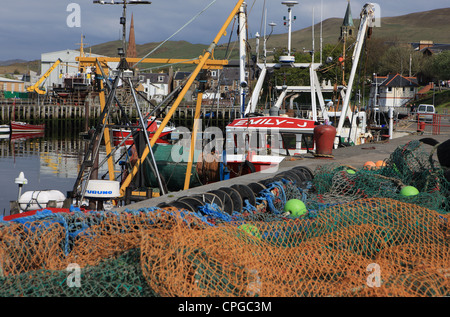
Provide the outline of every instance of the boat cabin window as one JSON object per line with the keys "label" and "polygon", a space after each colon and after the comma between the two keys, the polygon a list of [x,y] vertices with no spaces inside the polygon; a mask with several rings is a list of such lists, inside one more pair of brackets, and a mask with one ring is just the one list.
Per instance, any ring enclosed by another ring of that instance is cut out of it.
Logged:
{"label": "boat cabin window", "polygon": [[295,133],[281,133],[282,139],[283,148],[288,149],[296,149],[297,138]]}
{"label": "boat cabin window", "polygon": [[302,137],[302,148],[309,150],[310,149],[314,149],[314,141],[313,134],[303,134]]}

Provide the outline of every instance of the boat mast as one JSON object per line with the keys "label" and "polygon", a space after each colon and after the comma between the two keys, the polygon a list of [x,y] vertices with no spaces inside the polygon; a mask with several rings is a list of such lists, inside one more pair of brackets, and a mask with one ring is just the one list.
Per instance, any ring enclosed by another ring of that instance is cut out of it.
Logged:
{"label": "boat mast", "polygon": [[244,117],[245,101],[245,92],[248,85],[246,79],[245,73],[246,61],[246,45],[247,41],[246,34],[246,3],[244,2],[241,6],[238,14],[239,18],[239,41],[240,63],[240,74],[239,78],[240,86],[239,90],[240,96],[240,101],[241,117]]}
{"label": "boat mast", "polygon": [[[150,146],[153,146],[168,122],[171,118],[193,83],[198,74],[204,67],[207,62],[211,57],[213,52],[222,36],[224,35],[229,25],[239,11],[244,1],[245,0],[239,0],[232,11],[203,56],[200,57],[196,67],[178,96],[174,103],[150,141]],[[145,160],[149,153],[149,148],[146,146],[140,158],[133,167],[130,173],[123,182],[120,189],[121,196],[125,193],[125,189],[130,183],[132,178],[137,174],[139,167]]]}
{"label": "boat mast", "polygon": [[287,6],[288,8],[288,19],[287,23],[288,27],[288,55],[286,56],[280,56],[280,62],[291,63],[295,62],[295,56],[291,56],[291,42],[292,22],[292,7],[298,4],[298,1],[283,1],[282,4]]}

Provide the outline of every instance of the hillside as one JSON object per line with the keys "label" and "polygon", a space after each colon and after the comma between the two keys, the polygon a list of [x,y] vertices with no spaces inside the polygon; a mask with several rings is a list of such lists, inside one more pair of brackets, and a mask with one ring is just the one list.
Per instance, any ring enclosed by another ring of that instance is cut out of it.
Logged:
{"label": "hillside", "polygon": [[[150,58],[167,58],[186,59],[195,58],[203,54],[208,47],[208,45],[200,44],[194,44],[184,41],[168,41],[161,47],[152,54],[147,57]],[[96,54],[108,56],[117,56],[117,48],[123,45],[120,40],[99,44],[86,49],[86,50]],[[151,42],[153,43],[137,44],[136,47],[138,57],[144,57],[159,45],[160,43]],[[225,48],[221,47],[217,47],[215,53],[215,59],[221,59],[225,57]],[[193,68],[193,66],[179,64],[174,67],[183,70],[187,70]],[[153,68],[159,66],[156,64],[141,64],[140,69]],[[232,54],[232,58],[236,58],[238,53]]]}
{"label": "hillside", "polygon": [[[450,43],[450,18],[450,8],[442,8],[444,9],[433,10],[392,17],[386,17],[381,19],[381,27],[374,28],[372,37],[377,38],[382,38],[391,41],[393,40],[405,43],[418,42],[421,40],[431,40],[436,43]],[[188,58],[197,56],[203,52],[207,45],[197,44],[193,44],[183,41],[170,41],[149,57],[161,57]],[[322,21],[323,44],[337,44],[340,33],[340,27],[342,23],[342,18],[330,18]],[[302,29],[292,32],[292,47],[297,51],[310,50],[312,47],[312,27]],[[92,52],[103,55],[112,56],[117,56],[117,47],[121,46],[120,41],[115,41],[97,45],[92,47]],[[267,43],[267,49],[287,47],[288,36],[286,32],[282,34],[272,34]],[[144,56],[160,43],[146,43],[148,44],[137,45],[138,56]],[[320,22],[314,26],[315,30],[315,39],[316,50],[319,50]],[[216,50],[216,58],[220,59],[224,57],[224,47],[221,47]],[[359,20],[357,15],[354,15],[354,24],[359,27]],[[255,38],[249,41],[252,47],[255,47]],[[237,57],[236,44],[233,53],[232,57]],[[354,8],[353,12],[360,12]]]}
{"label": "hillside", "polygon": [[[385,17],[381,19],[381,27],[373,29],[373,37],[385,39],[387,41],[394,41],[406,43],[417,42],[421,40],[430,40],[436,43],[450,43],[450,18],[450,8],[444,8],[435,10],[414,13],[393,17]],[[194,44],[184,41],[169,41],[149,57],[156,58],[194,58],[202,54],[209,45]],[[323,21],[323,44],[337,44],[343,18],[330,18]],[[292,32],[292,48],[297,51],[312,50],[312,26]],[[109,56],[117,56],[117,48],[122,46],[120,41],[112,41],[86,48],[86,52]],[[12,73],[16,70],[23,74],[29,69],[39,72],[39,60],[30,62],[16,63],[6,66],[0,66],[0,73]],[[287,47],[287,33],[282,34],[272,34],[267,43],[268,50]],[[138,57],[143,57],[161,43],[155,43],[137,44]],[[221,59],[225,57],[225,44],[216,48],[215,59]],[[315,49],[319,50],[320,23],[315,24]],[[353,6],[354,17],[354,24],[359,27],[359,9]],[[142,64],[140,69],[153,68],[158,65],[150,64]],[[238,55],[236,42],[231,57],[236,59]],[[176,68],[183,70],[189,70],[189,66],[177,64]],[[255,39],[249,40],[251,47],[255,48]]]}
{"label": "hillside", "polygon": [[4,66],[0,66],[0,74],[11,74],[15,73],[24,74],[31,70],[39,73],[40,71],[40,60],[34,60],[36,61],[20,62],[15,62],[11,64]]}
{"label": "hillside", "polygon": [[[382,38],[388,41],[394,40],[405,43],[419,42],[421,40],[430,40],[436,43],[450,43],[450,19],[447,18],[450,16],[450,8],[433,10],[392,17],[386,17],[381,19],[381,27],[374,28],[372,36],[375,38]],[[331,18],[323,21],[322,26],[324,44],[337,44],[340,33],[340,28],[343,18]],[[310,50],[312,47],[312,26],[304,29],[292,32],[292,47],[298,51],[302,51],[303,49]],[[278,48],[287,47],[288,38],[287,34],[273,34],[270,38],[267,44],[269,48]],[[320,22],[314,26],[315,30],[315,39],[316,51],[319,47]],[[358,28],[360,20],[354,14],[354,23]],[[359,12],[353,8],[355,12]]]}

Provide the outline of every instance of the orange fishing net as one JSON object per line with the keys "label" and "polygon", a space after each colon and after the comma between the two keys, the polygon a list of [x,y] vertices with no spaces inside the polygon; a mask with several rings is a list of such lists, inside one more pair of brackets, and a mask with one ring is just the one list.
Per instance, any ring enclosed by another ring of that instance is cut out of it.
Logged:
{"label": "orange fishing net", "polygon": [[[47,211],[9,221],[0,220],[0,296],[212,296],[229,297],[262,296],[266,297],[359,296],[450,296],[450,207],[449,200],[450,184],[419,144],[412,142],[394,151],[384,168],[376,170],[359,170],[350,174],[345,166],[325,165],[318,168],[311,179],[312,173],[300,168],[274,176],[256,196],[249,194],[250,184],[229,192],[229,200],[238,207],[232,212],[225,212],[225,199],[220,205],[205,203],[198,205],[178,202],[178,207],[156,207],[122,211],[54,213]],[[308,212],[298,217],[284,212],[284,205],[291,199],[303,200]],[[77,288],[68,282],[73,275],[67,269],[75,265],[80,268],[77,276],[82,286]],[[400,188],[406,185],[415,186],[420,193],[412,196],[402,196]]]}
{"label": "orange fishing net", "polygon": [[[0,290],[2,294],[11,294],[12,289],[24,289],[24,276],[39,276],[39,294],[53,293],[56,286],[60,289],[64,274],[54,277],[54,272],[63,272],[70,263],[76,263],[86,270],[97,269],[97,281],[123,269],[123,260],[113,260],[104,271],[105,259],[117,259],[129,250],[138,250],[139,260],[133,264],[139,275],[131,283],[141,289],[145,287],[160,296],[360,296],[448,296],[450,292],[449,276],[450,250],[450,230],[448,218],[428,209],[390,199],[363,199],[349,203],[331,206],[319,211],[310,217],[269,221],[236,221],[213,226],[204,223],[197,216],[173,209],[168,211],[110,214],[91,226],[71,244],[69,253],[65,255],[61,246],[66,237],[62,226],[33,223],[31,227],[14,223],[1,231],[1,275],[6,282]],[[84,295],[107,296],[111,295],[95,281],[90,288],[80,288]],[[66,288],[65,293],[74,290]]]}
{"label": "orange fishing net", "polygon": [[258,229],[253,231],[231,224],[197,230],[190,230],[181,225],[169,230],[150,231],[145,234],[141,245],[143,274],[151,287],[162,296],[282,296],[441,296],[448,295],[450,291],[450,251],[449,247],[450,239],[448,223],[433,211],[388,199],[371,199],[327,208],[314,219],[302,219],[265,223],[259,222],[245,223]]}

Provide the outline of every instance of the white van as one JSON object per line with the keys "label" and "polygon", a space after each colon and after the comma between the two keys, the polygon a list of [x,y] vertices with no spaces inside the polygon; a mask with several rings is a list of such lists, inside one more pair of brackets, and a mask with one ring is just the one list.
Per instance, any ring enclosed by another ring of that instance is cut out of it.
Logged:
{"label": "white van", "polygon": [[433,116],[435,113],[435,109],[434,105],[424,104],[420,104],[417,109],[417,120],[420,121],[433,121]]}

